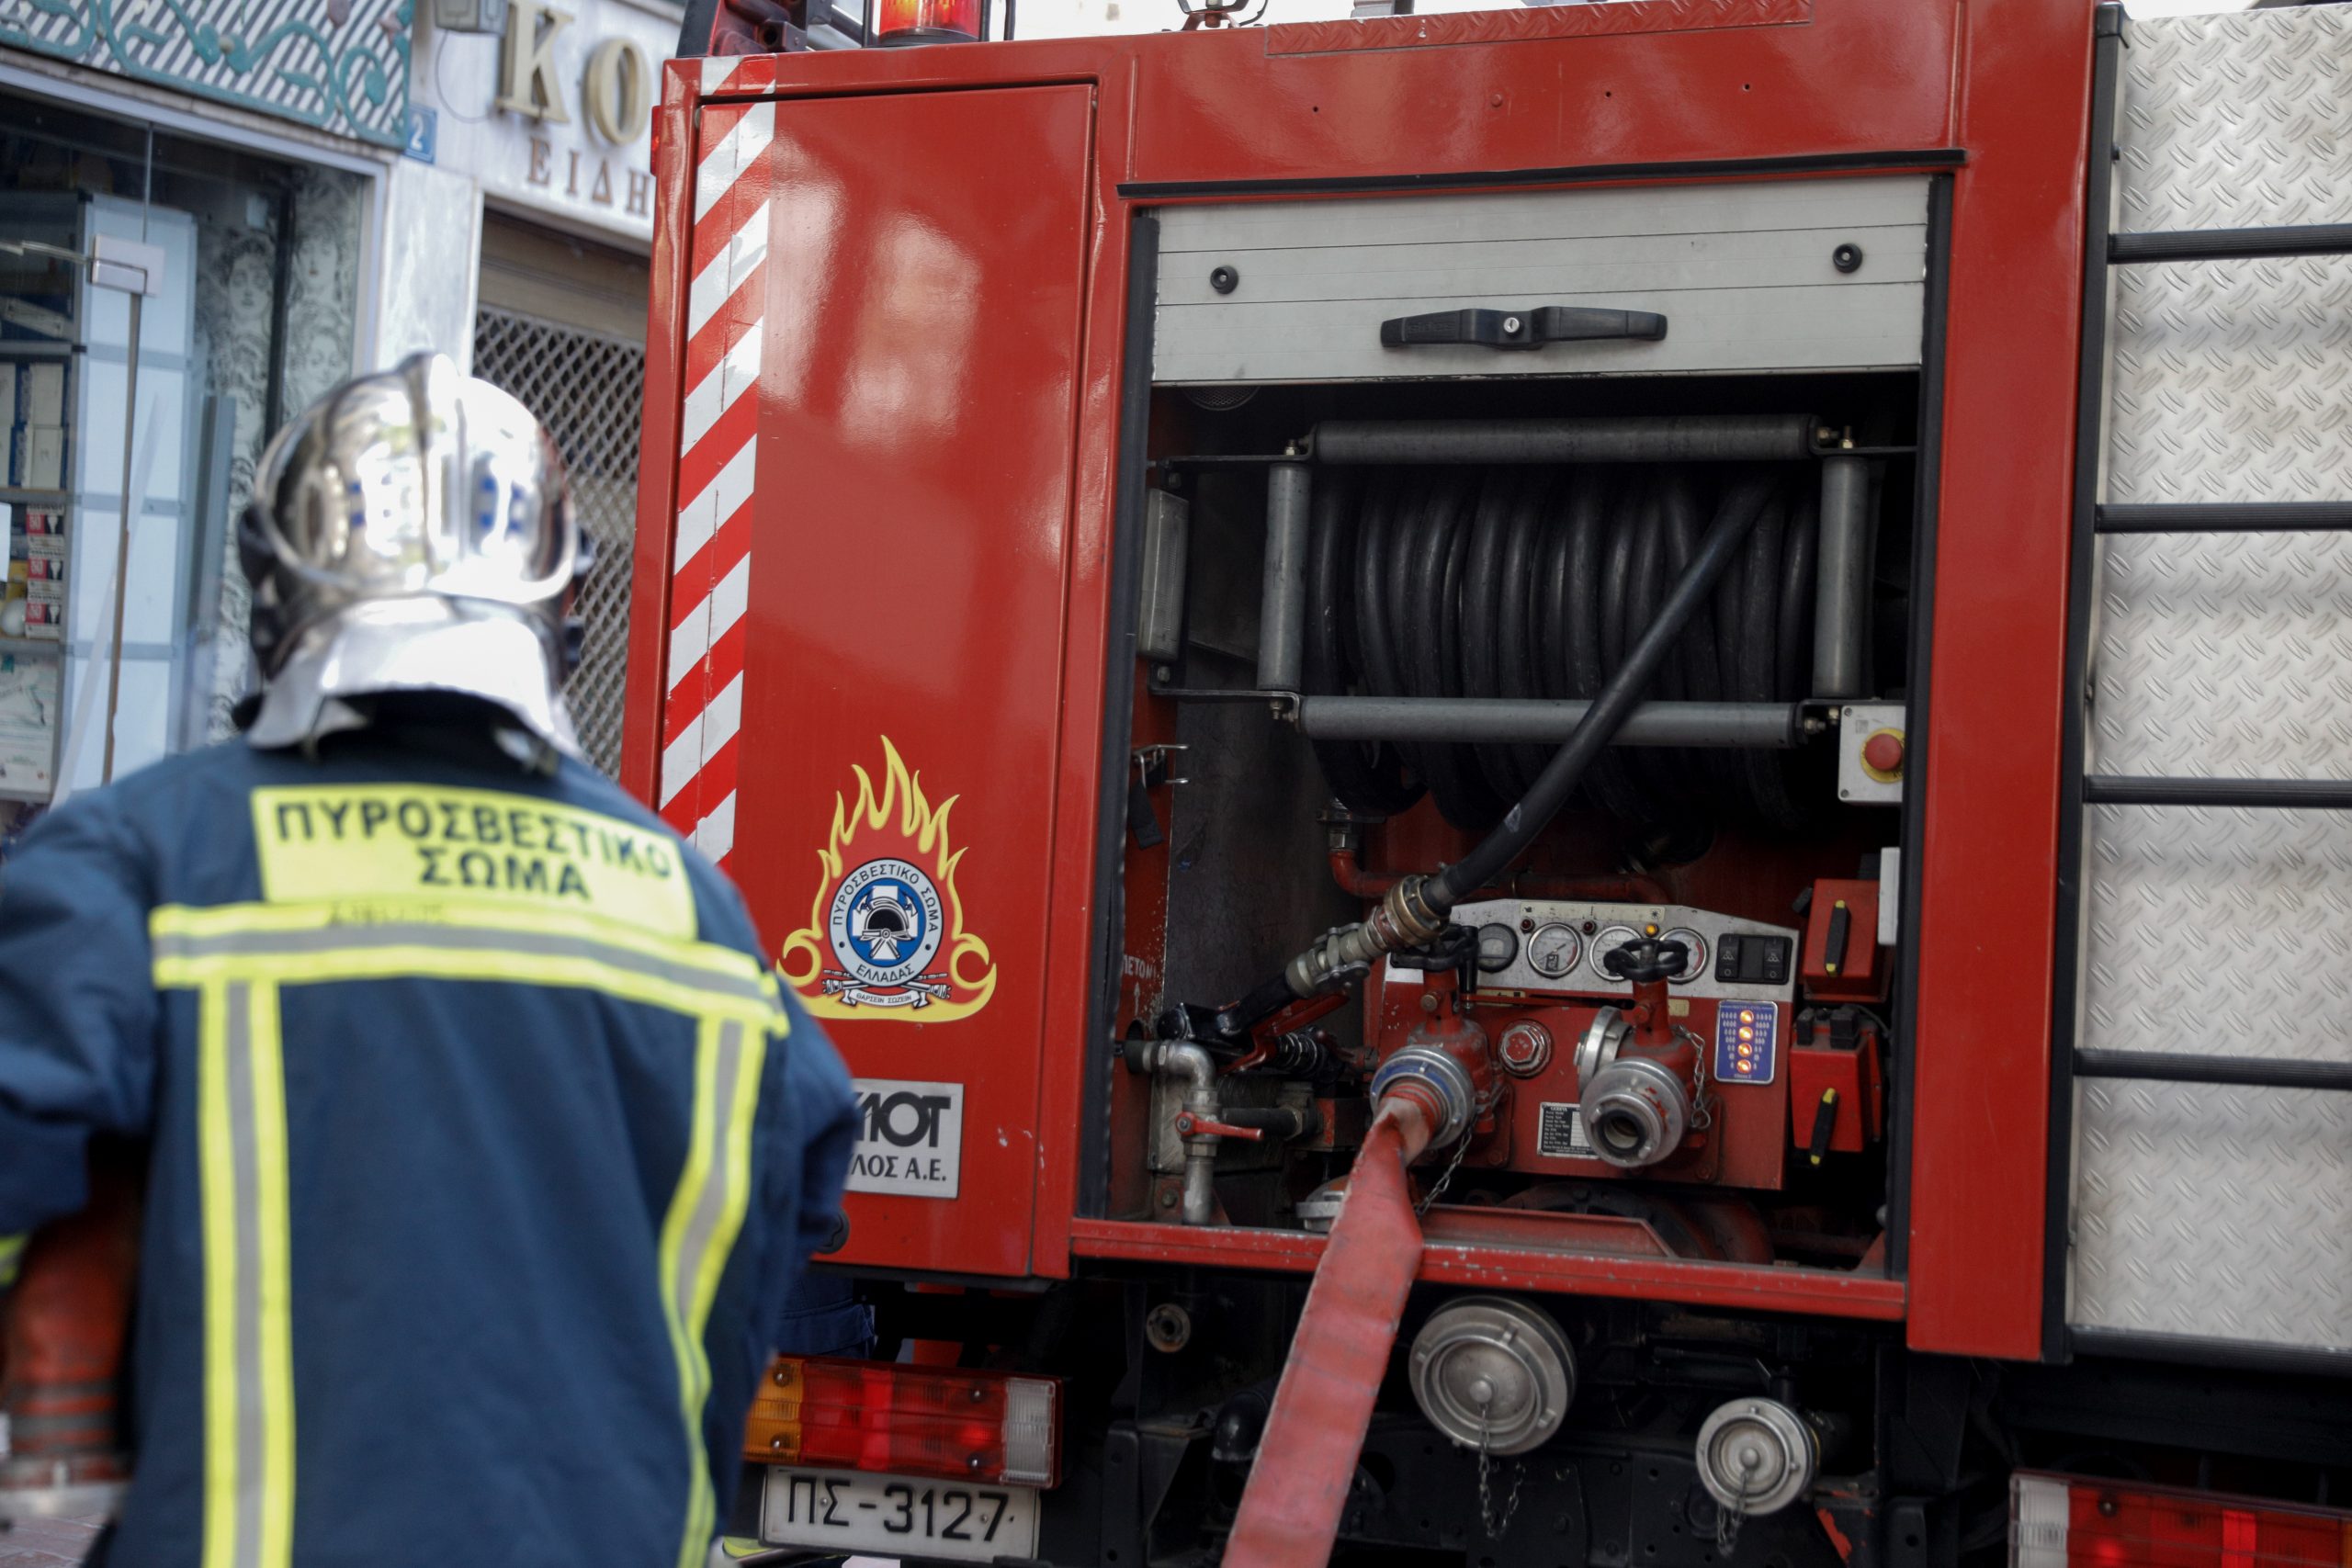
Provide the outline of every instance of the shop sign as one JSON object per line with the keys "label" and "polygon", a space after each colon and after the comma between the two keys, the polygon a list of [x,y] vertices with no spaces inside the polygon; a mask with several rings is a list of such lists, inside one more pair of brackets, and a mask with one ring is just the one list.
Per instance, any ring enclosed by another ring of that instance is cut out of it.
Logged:
{"label": "shop sign", "polygon": [[387,147],[401,148],[408,141],[412,0],[333,0],[319,6],[190,5],[154,0],[0,0],[0,43],[113,74],[176,89]]}
{"label": "shop sign", "polygon": [[514,201],[650,238],[650,123],[659,88],[657,62],[670,53],[674,21],[613,0],[579,0],[569,7],[544,0],[512,0],[493,53],[486,38],[443,34],[435,43],[435,86],[448,104],[436,160],[445,167],[462,168],[490,191]]}

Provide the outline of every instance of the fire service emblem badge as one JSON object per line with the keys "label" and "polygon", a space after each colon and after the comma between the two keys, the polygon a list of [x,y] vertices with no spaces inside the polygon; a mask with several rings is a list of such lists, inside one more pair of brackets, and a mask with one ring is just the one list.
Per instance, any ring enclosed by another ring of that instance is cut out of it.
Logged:
{"label": "fire service emblem badge", "polygon": [[995,988],[995,967],[985,941],[967,930],[955,876],[964,851],[951,847],[947,819],[957,796],[933,807],[888,738],[881,738],[884,764],[879,787],[863,766],[852,765],[858,784],[854,801],[838,793],[829,842],[820,852],[820,874],[808,925],[786,939],[778,963],[781,974],[810,1013],[825,1018],[894,1017],[925,1023],[971,1016],[986,1005]]}

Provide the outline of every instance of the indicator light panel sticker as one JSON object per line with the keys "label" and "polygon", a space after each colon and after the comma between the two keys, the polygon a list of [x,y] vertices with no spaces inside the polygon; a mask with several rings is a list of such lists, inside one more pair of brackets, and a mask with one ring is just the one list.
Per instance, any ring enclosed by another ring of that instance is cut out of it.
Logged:
{"label": "indicator light panel sticker", "polygon": [[1778,1007],[1772,1003],[1726,1001],[1718,1005],[1713,1074],[1719,1085],[1745,1084],[1767,1085],[1774,1081],[1777,1066]]}

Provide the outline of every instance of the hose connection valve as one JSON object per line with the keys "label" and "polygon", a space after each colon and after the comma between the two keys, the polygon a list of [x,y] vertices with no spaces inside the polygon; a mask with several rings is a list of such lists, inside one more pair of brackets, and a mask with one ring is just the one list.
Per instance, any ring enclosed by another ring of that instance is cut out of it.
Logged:
{"label": "hose connection valve", "polygon": [[1651,935],[1610,953],[1606,962],[1611,972],[1634,983],[1634,1005],[1626,1010],[1604,1010],[1596,1016],[1578,1043],[1576,1061],[1581,1121],[1597,1157],[1619,1168],[1636,1169],[1655,1165],[1676,1154],[1700,1119],[1699,1081],[1702,1057],[1689,1032],[1671,1023],[1667,985],[1690,961],[1686,946]]}
{"label": "hose connection valve", "polygon": [[1393,1099],[1417,1105],[1430,1132],[1428,1149],[1448,1148],[1475,1134],[1490,1119],[1499,1093],[1499,1082],[1486,1033],[1467,1018],[1453,1017],[1415,1029],[1403,1047],[1389,1055],[1376,1071],[1370,1085],[1375,1114]]}

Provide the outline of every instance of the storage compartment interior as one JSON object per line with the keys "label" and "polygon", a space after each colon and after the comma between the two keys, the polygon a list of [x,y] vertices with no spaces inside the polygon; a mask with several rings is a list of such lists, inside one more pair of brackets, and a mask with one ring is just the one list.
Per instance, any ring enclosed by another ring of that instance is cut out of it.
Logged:
{"label": "storage compartment interior", "polygon": [[[1466,1130],[1413,1168],[1430,1235],[1508,1236],[1512,1247],[1840,1269],[1882,1269],[1901,933],[1894,925],[1912,637],[1920,378],[1913,372],[1156,388],[1136,621],[1139,660],[1126,842],[1128,1072],[1115,1072],[1110,1182],[1113,1216],[1218,1226],[1326,1229],[1383,1078],[1448,1053],[1471,1066]],[[1385,955],[1255,1019],[1234,1010],[1326,932],[1374,913],[1400,879],[1460,862],[1528,795],[1589,704],[1632,656],[1708,536],[1739,513],[1738,542],[1640,694],[1643,702],[1533,842],[1453,908],[1439,939]],[[1462,461],[1464,442],[1502,457]]]}

